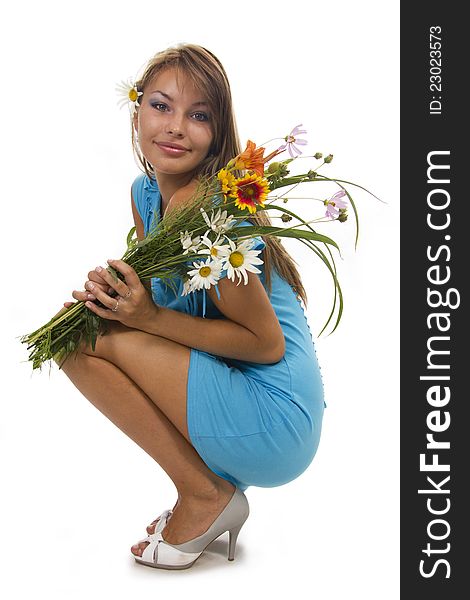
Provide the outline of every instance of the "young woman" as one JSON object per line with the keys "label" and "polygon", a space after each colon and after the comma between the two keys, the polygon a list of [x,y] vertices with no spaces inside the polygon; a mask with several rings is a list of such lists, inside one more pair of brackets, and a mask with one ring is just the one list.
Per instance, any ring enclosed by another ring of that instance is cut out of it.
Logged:
{"label": "young woman", "polygon": [[[110,332],[98,339],[95,350],[85,346],[63,364],[62,370],[96,407],[159,463],[175,484],[179,496],[174,508],[165,511],[146,529],[150,536],[130,549],[138,562],[160,568],[185,568],[191,566],[212,540],[229,530],[229,560],[233,559],[237,536],[250,511],[244,492],[249,486],[274,487],[296,479],[311,463],[319,442],[323,411],[323,387],[313,344],[300,299],[307,299],[293,261],[278,240],[256,238],[254,248],[262,251],[261,274],[248,273],[248,285],[239,285],[225,277],[218,282],[219,294],[211,287],[203,316],[200,292],[184,295],[181,280],[177,296],[156,278],[149,289],[141,283],[134,270],[120,260],[109,261],[125,278],[116,284],[105,268],[98,267],[89,273],[85,291],[73,291],[73,298],[85,301],[88,309],[109,321]],[[224,69],[216,57],[203,47],[187,44],[161,52],[151,60],[137,86],[140,94],[133,122],[133,144],[144,171],[132,184],[132,208],[138,239],[142,239],[157,222],[192,196],[201,175],[214,174],[240,152],[229,86]],[[259,212],[251,219],[268,225],[268,217]]]}

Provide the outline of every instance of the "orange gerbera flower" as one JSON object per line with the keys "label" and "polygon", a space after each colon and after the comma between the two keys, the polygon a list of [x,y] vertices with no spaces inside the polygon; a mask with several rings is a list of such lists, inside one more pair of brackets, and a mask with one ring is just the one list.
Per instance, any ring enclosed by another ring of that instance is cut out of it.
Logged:
{"label": "orange gerbera flower", "polygon": [[239,207],[242,210],[247,208],[252,215],[256,212],[258,206],[264,207],[264,203],[270,190],[269,189],[268,183],[265,179],[254,174],[250,174],[236,180],[237,188],[237,196],[235,202],[235,206]]}
{"label": "orange gerbera flower", "polygon": [[277,149],[266,157],[263,157],[265,149],[264,147],[256,148],[255,143],[250,140],[248,140],[246,149],[240,154],[229,162],[228,167],[232,169],[249,170],[255,171],[258,176],[262,177],[264,173],[264,164],[281,152],[281,150]]}

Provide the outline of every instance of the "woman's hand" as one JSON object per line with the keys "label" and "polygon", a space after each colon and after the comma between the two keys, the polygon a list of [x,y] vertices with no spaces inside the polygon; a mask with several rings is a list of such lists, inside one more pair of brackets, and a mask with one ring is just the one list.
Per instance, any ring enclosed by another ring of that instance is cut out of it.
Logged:
{"label": "woman's hand", "polygon": [[85,301],[85,306],[99,316],[106,319],[118,321],[130,328],[143,329],[150,319],[154,319],[158,310],[149,293],[140,280],[133,268],[121,260],[108,260],[108,264],[124,276],[124,281],[116,280],[106,269],[99,267],[95,268],[96,273],[105,283],[108,290],[112,289],[116,295],[111,295],[102,289],[103,284],[95,283],[95,279],[90,279],[85,285],[86,289],[107,308],[101,308],[89,300]]}
{"label": "woman's hand", "polygon": [[[113,294],[114,291],[100,274],[95,270],[88,272],[88,280],[84,283],[85,290],[81,291],[73,290],[72,295],[76,300],[84,302],[88,300],[92,301],[96,300],[96,296],[87,290],[90,282],[96,286],[96,290],[100,290],[109,294]],[[73,302],[65,302],[63,307],[67,308],[73,305]]]}

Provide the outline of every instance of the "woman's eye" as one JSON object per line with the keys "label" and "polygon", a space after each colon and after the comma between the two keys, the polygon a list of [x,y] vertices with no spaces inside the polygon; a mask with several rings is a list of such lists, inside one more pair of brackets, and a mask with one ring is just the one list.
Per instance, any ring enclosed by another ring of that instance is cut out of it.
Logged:
{"label": "woman's eye", "polygon": [[199,113],[194,113],[194,118],[199,121],[208,121],[209,119],[208,115],[205,113],[197,112]]}
{"label": "woman's eye", "polygon": [[160,111],[164,111],[167,107],[166,104],[159,102],[154,102],[150,104],[152,107]]}

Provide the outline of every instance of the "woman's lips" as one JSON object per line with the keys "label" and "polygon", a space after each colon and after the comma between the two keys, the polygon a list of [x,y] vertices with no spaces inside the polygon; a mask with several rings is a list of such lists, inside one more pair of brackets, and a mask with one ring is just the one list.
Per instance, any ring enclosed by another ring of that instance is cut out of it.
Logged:
{"label": "woman's lips", "polygon": [[181,146],[165,145],[167,144],[161,143],[157,143],[157,146],[162,150],[168,154],[174,156],[178,156],[183,154],[189,151],[189,150]]}

